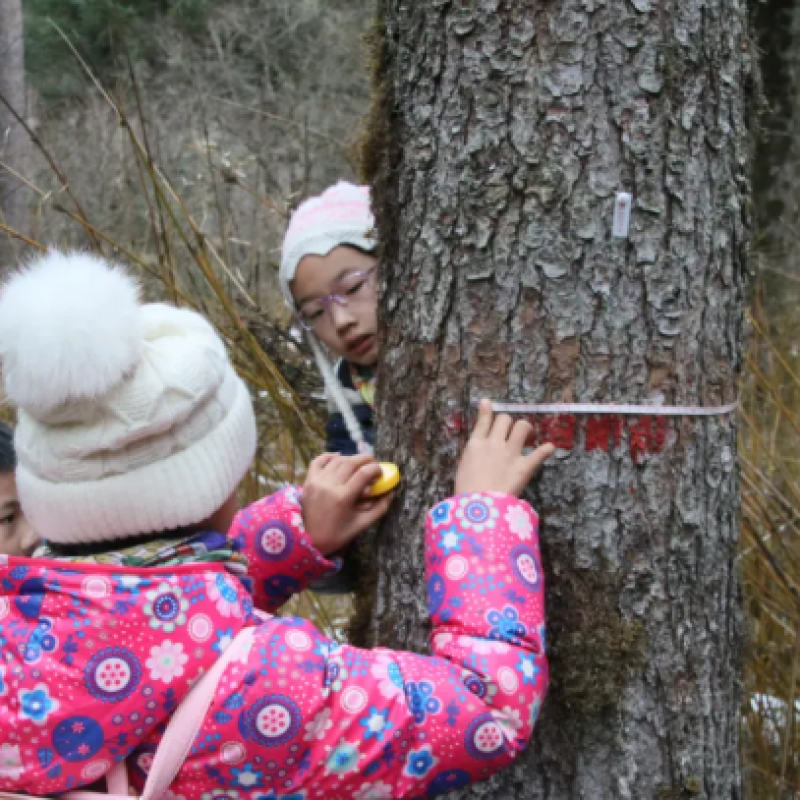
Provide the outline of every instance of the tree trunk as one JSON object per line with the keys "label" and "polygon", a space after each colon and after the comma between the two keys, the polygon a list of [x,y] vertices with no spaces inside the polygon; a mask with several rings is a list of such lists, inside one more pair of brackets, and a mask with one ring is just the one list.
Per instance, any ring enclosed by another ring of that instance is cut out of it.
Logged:
{"label": "tree trunk", "polygon": [[780,298],[782,285],[781,272],[791,276],[799,274],[796,254],[797,236],[796,223],[800,202],[797,165],[800,154],[799,113],[795,107],[800,83],[797,66],[800,53],[800,7],[795,0],[763,0],[752,5],[752,26],[760,55],[761,101],[764,109],[760,115],[757,145],[755,150],[753,175],[754,223],[758,245],[754,254],[770,289]]}
{"label": "tree trunk", "polygon": [[[24,61],[23,20],[21,0],[0,0],[0,95],[21,115],[25,116],[26,104]],[[29,143],[26,132],[16,121],[4,104],[0,102],[0,160],[22,175],[26,174]],[[0,165],[0,209],[3,223],[17,231],[26,232],[28,227],[28,205],[25,187]],[[0,271],[7,266],[10,258],[15,251],[15,247],[5,232],[0,235]]]}
{"label": "tree trunk", "polygon": [[[382,250],[381,309],[384,343],[379,374],[379,453],[399,462],[404,478],[402,495],[378,537],[378,585],[369,638],[391,646],[425,648],[427,618],[421,533],[425,509],[449,492],[472,403],[482,396],[521,402],[637,402],[715,406],[735,400],[742,355],[749,145],[745,119],[751,55],[744,0],[472,0],[468,2],[382,0],[374,44],[375,98],[363,147],[363,167],[373,184]],[[737,740],[742,644],[741,596],[736,570],[738,498],[735,419],[719,417],[535,417],[541,439],[554,439],[561,448],[530,494],[543,520],[542,542],[547,573],[551,691],[529,752],[516,766],[467,795],[497,798],[621,798],[665,800],[740,797]],[[615,195],[621,191],[634,195],[629,239],[611,237]]]}

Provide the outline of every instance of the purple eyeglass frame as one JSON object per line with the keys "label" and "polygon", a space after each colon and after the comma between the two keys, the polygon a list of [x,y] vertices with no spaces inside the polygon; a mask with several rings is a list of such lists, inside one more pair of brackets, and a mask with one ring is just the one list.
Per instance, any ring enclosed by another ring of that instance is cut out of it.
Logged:
{"label": "purple eyeglass frame", "polygon": [[[348,303],[347,298],[336,292],[334,292],[314,299],[313,302],[322,302],[326,313],[330,313],[330,306],[334,302],[343,307],[347,307]],[[370,279],[376,272],[378,267],[377,265],[365,270],[357,270],[350,273],[343,277],[351,278],[357,276],[363,276],[365,281]],[[309,331],[313,330],[314,325],[308,321],[303,314],[301,309],[298,309],[297,316],[300,324],[305,330]]]}

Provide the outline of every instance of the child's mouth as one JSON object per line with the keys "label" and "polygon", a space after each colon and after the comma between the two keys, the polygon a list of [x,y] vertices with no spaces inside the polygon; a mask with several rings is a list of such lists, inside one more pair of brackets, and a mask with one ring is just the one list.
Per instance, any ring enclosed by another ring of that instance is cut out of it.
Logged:
{"label": "child's mouth", "polygon": [[368,352],[372,345],[374,337],[370,334],[366,334],[353,340],[348,346],[348,351],[352,354],[358,356],[363,355]]}

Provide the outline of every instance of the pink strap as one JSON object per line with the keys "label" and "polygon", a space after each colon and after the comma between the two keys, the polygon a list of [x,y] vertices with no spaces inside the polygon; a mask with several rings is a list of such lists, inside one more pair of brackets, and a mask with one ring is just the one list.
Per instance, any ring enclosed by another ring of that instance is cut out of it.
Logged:
{"label": "pink strap", "polygon": [[[222,675],[232,660],[246,653],[252,644],[255,628],[250,627],[240,630],[234,640],[206,674],[200,678],[173,714],[155,754],[140,800],[159,800],[172,783],[183,765],[212,702]],[[109,793],[105,794],[82,790],[66,792],[60,796],[64,800],[131,800],[130,790],[124,763],[115,766],[107,777]],[[31,796],[7,793],[0,790],[0,800],[31,800]]]}
{"label": "pink strap", "polygon": [[[132,800],[131,794],[119,794],[103,793],[85,790],[74,790],[55,797],[68,798],[71,800]],[[21,798],[25,800],[39,800],[37,796],[29,795],[9,795],[10,797]]]}
{"label": "pink strap", "polygon": [[156,753],[140,800],[158,800],[173,782],[188,756],[192,745],[213,700],[219,681],[230,662],[248,651],[254,638],[254,628],[248,627],[241,630],[220,658],[187,695],[173,715]]}

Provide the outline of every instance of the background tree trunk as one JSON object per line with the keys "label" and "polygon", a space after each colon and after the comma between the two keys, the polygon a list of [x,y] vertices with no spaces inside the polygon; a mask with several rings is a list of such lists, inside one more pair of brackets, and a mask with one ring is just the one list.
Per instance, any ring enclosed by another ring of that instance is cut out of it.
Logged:
{"label": "background tree trunk", "polygon": [[764,284],[767,297],[780,300],[786,298],[787,277],[791,283],[800,275],[796,254],[798,240],[797,221],[800,202],[798,165],[800,158],[800,111],[798,107],[800,48],[800,4],[795,0],[762,0],[751,5],[752,26],[759,53],[760,103],[759,126],[752,171],[755,243],[750,259]]}
{"label": "background tree trunk", "polygon": [[[455,462],[472,402],[482,396],[516,401],[657,402],[715,406],[735,399],[742,353],[749,140],[745,122],[751,51],[744,0],[474,0],[470,2],[382,0],[375,40],[375,99],[363,150],[365,172],[373,182],[383,251],[382,315],[385,337],[379,380],[379,452],[398,461],[405,479],[402,497],[378,537],[378,586],[370,637],[392,646],[425,648],[422,525],[425,508],[451,491]],[[548,579],[548,631],[553,683],[532,749],[524,760],[470,796],[521,798],[727,798],[740,797],[737,746],[743,620],[735,561],[737,546],[736,430],[733,416],[705,418],[537,419],[542,438],[554,438],[561,448],[531,497],[543,520],[543,547]],[[630,238],[611,238],[615,192],[635,195]]]}
{"label": "background tree trunk", "polygon": [[[21,0],[0,0],[0,93],[19,114],[24,116],[26,112],[23,27],[23,20]],[[0,102],[0,160],[22,174],[26,173],[29,145],[28,136],[4,105]],[[0,209],[5,224],[21,233],[28,230],[28,200],[25,187],[0,166]],[[9,260],[15,251],[15,246],[5,233],[0,233],[0,271],[9,266]]]}

